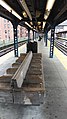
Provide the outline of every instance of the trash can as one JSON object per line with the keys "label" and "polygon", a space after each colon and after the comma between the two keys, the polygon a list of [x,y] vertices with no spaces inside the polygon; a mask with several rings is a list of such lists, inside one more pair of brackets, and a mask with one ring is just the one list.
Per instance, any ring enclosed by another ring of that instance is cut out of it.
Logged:
{"label": "trash can", "polygon": [[37,53],[37,42],[33,41],[35,42],[28,42],[27,45],[27,52],[32,51],[33,53]]}

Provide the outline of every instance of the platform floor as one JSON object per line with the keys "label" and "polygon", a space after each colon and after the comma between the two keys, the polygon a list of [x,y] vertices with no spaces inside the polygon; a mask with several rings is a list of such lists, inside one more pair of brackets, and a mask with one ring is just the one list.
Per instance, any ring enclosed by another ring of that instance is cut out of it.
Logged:
{"label": "platform floor", "polygon": [[[14,62],[16,62],[14,61],[18,58],[16,57],[14,57],[14,50],[1,57],[0,58],[0,76],[6,74],[6,68],[7,70],[10,66],[11,68],[11,64]],[[22,45],[21,47],[19,47],[18,51],[19,49],[19,55],[20,57],[20,53],[26,53],[26,44]]]}
{"label": "platform floor", "polygon": [[[55,54],[53,59],[49,58],[49,48],[44,46],[44,42],[40,41],[38,44],[39,53],[40,51],[43,55],[43,62],[44,72],[44,76],[46,91],[46,96],[44,100],[44,104],[39,106],[26,106],[18,105],[8,104],[10,105],[6,104],[1,104],[0,102],[0,119],[67,119],[67,71],[64,67],[62,63],[60,61],[56,56]],[[0,66],[0,70],[1,68],[2,63]]]}

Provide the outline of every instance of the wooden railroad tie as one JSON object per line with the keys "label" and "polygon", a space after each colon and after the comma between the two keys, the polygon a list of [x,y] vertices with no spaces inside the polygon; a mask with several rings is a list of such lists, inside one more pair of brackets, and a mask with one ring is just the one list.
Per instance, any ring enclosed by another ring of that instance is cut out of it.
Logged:
{"label": "wooden railroad tie", "polygon": [[14,103],[19,104],[24,104],[22,105],[29,104],[38,105],[44,102],[45,87],[43,75],[43,71],[42,58],[42,54],[40,53],[33,53],[30,51],[29,53],[25,54],[21,54],[19,58],[16,61],[16,62],[12,64],[12,67],[7,69],[6,71],[7,75],[1,76],[0,79],[0,102]]}

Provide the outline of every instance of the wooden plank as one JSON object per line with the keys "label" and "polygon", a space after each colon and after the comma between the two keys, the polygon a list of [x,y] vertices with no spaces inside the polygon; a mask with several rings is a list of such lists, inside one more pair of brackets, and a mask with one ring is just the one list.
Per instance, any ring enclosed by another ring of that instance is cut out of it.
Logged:
{"label": "wooden plank", "polygon": [[0,83],[10,83],[11,81],[12,76],[4,75],[2,76],[0,76]]}
{"label": "wooden plank", "polygon": [[0,83],[0,90],[4,91],[9,90],[13,89],[12,88],[10,85],[10,83]]}
{"label": "wooden plank", "polygon": [[15,91],[20,92],[20,91],[33,92],[38,92],[39,91],[44,92],[45,90],[45,88],[43,87],[37,87],[39,88],[35,87],[31,88],[33,87],[22,87],[20,88],[15,88],[14,91],[17,92]]}
{"label": "wooden plank", "polygon": [[26,53],[20,53],[20,57],[25,56],[28,54]]}
{"label": "wooden plank", "polygon": [[23,56],[19,57],[16,61],[17,62],[22,63],[25,58],[25,56]]}
{"label": "wooden plank", "polygon": [[21,63],[15,62],[17,63],[13,63],[12,66],[13,67],[19,67]]}
{"label": "wooden plank", "polygon": [[15,73],[18,68],[8,68],[6,71],[7,74],[15,74]]}
{"label": "wooden plank", "polygon": [[42,75],[29,75],[27,74],[25,78],[24,82],[30,83],[34,83],[33,84],[35,83],[38,84],[39,83],[43,83],[42,79]]}

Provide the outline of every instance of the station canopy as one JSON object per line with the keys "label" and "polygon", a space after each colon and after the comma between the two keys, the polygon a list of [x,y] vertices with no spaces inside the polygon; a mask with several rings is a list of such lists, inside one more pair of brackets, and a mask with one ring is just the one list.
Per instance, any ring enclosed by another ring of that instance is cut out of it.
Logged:
{"label": "station canopy", "polygon": [[51,27],[54,27],[60,23],[67,19],[67,0],[0,0],[0,16],[4,17],[5,18],[6,18],[12,22],[16,21],[18,23],[23,26],[24,26],[29,29],[31,29],[38,32],[43,32],[47,29],[48,30],[50,30]]}

